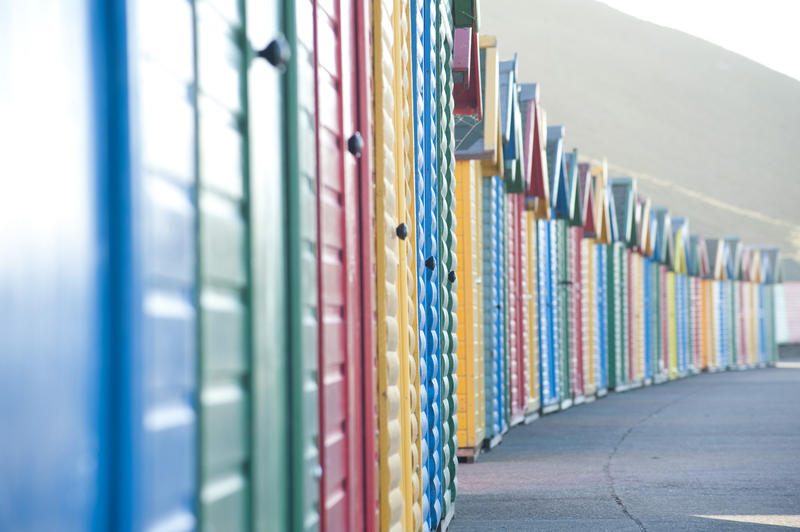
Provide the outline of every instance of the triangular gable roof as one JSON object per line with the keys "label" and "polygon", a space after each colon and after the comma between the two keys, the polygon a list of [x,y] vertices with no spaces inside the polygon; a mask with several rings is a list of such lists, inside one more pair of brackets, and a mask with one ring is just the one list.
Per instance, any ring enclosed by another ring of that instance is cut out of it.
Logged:
{"label": "triangular gable roof", "polygon": [[673,268],[677,273],[688,274],[688,267],[687,263],[688,257],[689,240],[688,221],[686,218],[672,218],[672,235],[674,242]]}
{"label": "triangular gable roof", "polygon": [[769,284],[777,283],[782,281],[780,250],[778,247],[773,246],[759,247],[761,255],[761,282]]}
{"label": "triangular gable roof", "polygon": [[655,251],[656,260],[666,265],[668,269],[672,270],[674,266],[673,263],[673,244],[671,218],[666,207],[653,207],[652,212],[657,222],[656,240]]}
{"label": "triangular gable roof", "polygon": [[728,236],[723,238],[725,245],[725,264],[724,262],[726,279],[737,280],[741,279],[741,244],[739,238],[737,237]]}
{"label": "triangular gable roof", "polygon": [[503,176],[502,153],[502,143],[497,141],[500,137],[499,112],[499,68],[497,54],[496,38],[491,36],[480,36],[479,42],[480,50],[480,66],[481,76],[484,81],[483,86],[483,116],[481,120],[476,115],[454,115],[455,156],[457,160],[482,160],[482,174],[488,176]]}
{"label": "triangular gable roof", "polygon": [[605,187],[606,200],[608,207],[608,215],[611,229],[610,233],[611,243],[619,241],[619,235],[620,235],[618,223],[619,218],[616,212],[616,199],[611,190],[610,184]]}
{"label": "triangular gable roof", "polygon": [[579,196],[578,161],[578,152],[576,148],[570,153],[565,153],[565,159],[566,175],[568,176],[567,183],[568,211],[569,215],[570,225],[577,226],[583,226],[582,200]]}
{"label": "triangular gable roof", "polygon": [[706,278],[711,275],[712,271],[711,264],[709,259],[706,241],[702,236],[698,235],[692,237],[696,244],[695,244],[697,260],[697,266],[695,275],[704,278]]}
{"label": "triangular gable roof", "polygon": [[708,254],[709,266],[710,271],[708,277],[719,280],[723,279],[723,258],[724,242],[718,238],[710,238],[706,240],[706,246]]}
{"label": "triangular gable roof", "polygon": [[748,281],[752,281],[753,267],[753,258],[751,250],[748,246],[742,246],[740,258],[740,268],[741,280]]}
{"label": "triangular gable roof", "polygon": [[640,212],[638,236],[638,246],[640,253],[646,256],[652,256],[652,246],[650,243],[651,237],[651,204],[650,199],[642,196],[638,196],[638,200],[640,205]]}
{"label": "triangular gable roof", "polygon": [[555,209],[558,201],[559,189],[561,179],[563,152],[564,126],[549,126],[547,129],[547,146],[546,150],[547,160],[547,168],[549,180],[550,200],[551,208]]}
{"label": "triangular gable roof", "polygon": [[696,276],[699,274],[699,254],[698,241],[699,237],[695,235],[690,235],[689,240],[687,259],[687,270],[689,275]]}
{"label": "triangular gable roof", "polygon": [[455,115],[475,115],[478,119],[482,119],[482,82],[480,68],[480,60],[478,36],[477,29],[474,25],[474,18],[470,13],[459,22],[464,26],[455,25],[453,40],[453,98],[454,106],[453,111]]}
{"label": "triangular gable roof", "polygon": [[756,249],[752,249],[750,255],[750,281],[760,283],[762,282],[762,254]]}
{"label": "triangular gable roof", "polygon": [[522,123],[517,86],[518,72],[518,64],[516,53],[513,60],[499,62],[500,82],[500,104],[501,132],[503,140],[504,154],[504,178],[507,192],[524,193],[527,187],[524,178],[524,156],[522,130]]}
{"label": "triangular gable roof", "polygon": [[644,247],[644,243],[642,240],[642,226],[643,202],[638,194],[634,194],[634,198],[633,202],[634,206],[633,213],[633,246],[634,250],[639,251]]}
{"label": "triangular gable roof", "polygon": [[634,221],[634,186],[632,178],[612,178],[610,181],[611,194],[613,195],[617,231],[619,240],[623,242],[629,247],[635,246],[635,242],[633,229]]}
{"label": "triangular gable roof", "polygon": [[597,238],[600,243],[607,244],[612,243],[612,218],[610,214],[606,187],[607,179],[607,164],[604,158],[601,165],[592,167],[591,171],[592,175],[592,185],[594,192],[596,215]]}
{"label": "triangular gable roof", "polygon": [[539,85],[534,83],[520,85],[521,89],[519,93],[521,116],[526,149],[530,149],[524,153],[524,162],[526,166],[527,182],[526,200],[527,208],[536,211],[537,218],[550,218],[550,193],[547,164],[546,149],[546,127],[540,103]]}
{"label": "triangular gable roof", "polygon": [[560,165],[561,166],[560,177],[557,188],[558,192],[556,199],[556,203],[554,212],[554,216],[558,218],[569,219],[570,217],[570,181],[571,177],[567,167],[567,157],[568,153],[562,153]]}
{"label": "triangular gable roof", "polygon": [[648,201],[647,219],[649,219],[647,244],[644,252],[646,256],[650,257],[655,259],[656,245],[656,238],[658,227],[658,223],[649,206],[649,199]]}
{"label": "triangular gable roof", "polygon": [[594,195],[590,170],[590,165],[587,163],[579,163],[577,175],[578,189],[578,197],[580,204],[580,210],[583,230],[586,237],[593,238],[597,235],[595,220]]}

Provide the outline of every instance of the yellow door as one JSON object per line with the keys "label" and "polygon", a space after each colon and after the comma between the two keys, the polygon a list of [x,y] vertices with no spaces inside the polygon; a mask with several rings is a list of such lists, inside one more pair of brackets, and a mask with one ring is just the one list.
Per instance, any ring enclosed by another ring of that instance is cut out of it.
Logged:
{"label": "yellow door", "polygon": [[677,335],[676,308],[676,281],[674,272],[667,272],[666,276],[667,286],[667,307],[668,329],[668,357],[669,379],[676,379],[678,375]]}

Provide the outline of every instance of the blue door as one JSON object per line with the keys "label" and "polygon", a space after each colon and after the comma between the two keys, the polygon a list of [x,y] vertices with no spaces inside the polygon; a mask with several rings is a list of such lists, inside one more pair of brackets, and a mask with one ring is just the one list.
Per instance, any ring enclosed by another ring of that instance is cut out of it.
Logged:
{"label": "blue door", "polygon": [[499,247],[497,199],[496,177],[482,178],[482,246],[483,256],[481,281],[484,313],[483,318],[484,350],[486,433],[486,438],[490,440],[501,433],[503,429],[503,395],[497,392],[502,390],[500,377],[502,374],[502,354],[503,344],[497,340],[502,339],[498,308],[501,303],[501,296],[497,284],[498,275]]}
{"label": "blue door", "polygon": [[[195,522],[196,421],[195,394],[198,318],[196,284],[197,252],[196,231],[195,104],[191,95],[195,82],[192,6],[180,0],[170,0],[157,4],[132,0],[127,7],[130,46],[125,53],[128,65],[130,158],[130,169],[121,166],[110,178],[116,212],[130,216],[130,220],[112,218],[112,232],[118,258],[111,282],[121,290],[116,302],[124,305],[114,349],[119,371],[115,376],[120,387],[128,393],[120,396],[120,432],[128,438],[119,451],[120,513],[117,517],[118,530],[142,530],[168,522]],[[124,151],[125,131],[118,131],[119,152]],[[120,110],[128,103],[119,100]]]}
{"label": "blue door", "polygon": [[[188,528],[195,526],[196,413],[194,404],[196,343],[195,240],[196,211],[195,124],[190,88],[194,85],[193,12],[190,4],[177,0],[152,5],[73,1],[15,3],[13,19],[0,8],[0,30],[13,50],[25,50],[25,60],[14,60],[0,77],[18,81],[0,95],[0,102],[14,102],[14,108],[2,112],[7,124],[29,122],[30,116],[15,115],[13,109],[35,109],[47,118],[47,127],[29,131],[23,126],[15,132],[21,149],[0,161],[2,174],[16,175],[14,205],[0,205],[0,228],[25,227],[27,232],[0,230],[0,245],[5,257],[14,254],[14,267],[4,269],[0,282],[12,289],[1,291],[3,308],[14,308],[13,320],[0,320],[0,350],[9,369],[0,372],[0,405],[15,405],[14,412],[2,412],[1,422],[15,433],[0,461],[0,475],[15,482],[3,484],[0,529],[141,530],[169,523]],[[49,157],[34,156],[46,149]],[[30,88],[48,89],[46,95]]]}
{"label": "blue door", "polygon": [[496,330],[497,336],[495,340],[498,350],[498,358],[496,382],[496,391],[499,404],[500,427],[502,432],[508,429],[508,383],[507,374],[508,363],[506,309],[506,267],[504,243],[505,239],[505,197],[503,181],[499,176],[491,177],[494,190],[493,196],[495,203],[494,210],[496,214],[493,218],[495,222],[496,246],[495,265],[493,269],[495,276],[494,283],[497,293],[497,303],[494,308],[496,313],[496,320],[498,325]]}
{"label": "blue door", "polygon": [[684,276],[681,274],[675,274],[676,320],[677,352],[678,364],[678,371],[682,376],[685,372],[685,361],[684,338],[684,316],[686,312],[684,305],[684,288],[683,284]]}
{"label": "blue door", "polygon": [[652,336],[652,320],[653,314],[651,280],[652,275],[651,268],[651,260],[648,258],[643,258],[643,293],[644,299],[643,303],[644,307],[644,347],[645,379],[652,379],[653,376],[652,371],[653,366],[652,347],[653,343]]}
{"label": "blue door", "polygon": [[716,302],[718,317],[717,344],[719,359],[719,365],[720,369],[726,369],[730,363],[729,352],[729,337],[728,339],[729,330],[728,301],[727,286],[725,281],[716,281],[717,300]]}
{"label": "blue door", "polygon": [[758,301],[757,302],[757,333],[758,355],[758,360],[759,364],[765,364],[768,362],[767,351],[767,338],[766,315],[766,294],[768,287],[763,284],[758,284],[756,288]]}
{"label": "blue door", "polygon": [[596,319],[596,326],[595,324],[598,359],[596,379],[598,390],[604,390],[608,388],[608,366],[609,360],[607,320],[608,305],[607,276],[607,254],[606,245],[599,244],[593,249],[596,256],[595,265]]}
{"label": "blue door", "polygon": [[107,283],[109,271],[104,193],[108,183],[103,168],[103,147],[97,134],[100,118],[93,94],[104,89],[98,84],[104,72],[94,70],[93,55],[102,49],[104,36],[92,26],[91,2],[84,0],[37,0],[0,3],[0,32],[4,56],[0,64],[0,128],[4,139],[13,139],[15,149],[5,151],[0,160],[4,189],[0,197],[0,251],[4,258],[0,273],[0,303],[5,310],[0,318],[0,419],[4,434],[0,459],[0,530],[105,530],[108,504],[108,428],[104,420],[110,387],[102,387],[108,364]]}
{"label": "blue door", "polygon": [[420,459],[422,464],[423,521],[429,529],[435,529],[441,517],[442,480],[441,399],[441,351],[439,339],[440,322],[439,309],[439,265],[437,219],[438,213],[437,167],[436,66],[435,46],[436,42],[436,9],[432,0],[411,0],[411,41],[414,119],[415,175],[417,231],[418,315],[420,349],[421,421],[422,450]]}
{"label": "blue door", "polygon": [[557,379],[558,371],[554,342],[555,342],[553,327],[554,321],[554,298],[556,291],[553,290],[553,276],[552,245],[551,234],[554,224],[548,220],[538,220],[537,225],[539,277],[539,288],[538,292],[539,304],[539,338],[541,370],[540,375],[540,399],[543,409],[553,408],[557,405],[559,400]]}

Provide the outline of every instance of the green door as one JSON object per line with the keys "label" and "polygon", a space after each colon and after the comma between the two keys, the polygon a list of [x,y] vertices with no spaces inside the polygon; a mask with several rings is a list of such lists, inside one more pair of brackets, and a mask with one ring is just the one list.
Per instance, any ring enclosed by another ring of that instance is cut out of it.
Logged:
{"label": "green door", "polygon": [[243,0],[228,3],[197,0],[195,7],[198,151],[198,217],[200,334],[199,390],[200,434],[198,513],[201,531],[298,530],[313,527],[317,521],[316,379],[315,258],[312,252],[315,238],[314,181],[313,90],[303,99],[297,98],[298,79],[313,80],[310,38],[300,39],[293,33],[295,6],[272,0]]}

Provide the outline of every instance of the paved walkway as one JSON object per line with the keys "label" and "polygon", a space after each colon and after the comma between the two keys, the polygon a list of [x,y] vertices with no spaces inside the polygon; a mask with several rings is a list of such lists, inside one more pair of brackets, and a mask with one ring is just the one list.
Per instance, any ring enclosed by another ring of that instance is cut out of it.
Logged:
{"label": "paved walkway", "polygon": [[480,456],[475,464],[459,464],[456,515],[450,528],[453,532],[496,530],[664,530],[787,530],[777,524],[800,524],[800,363],[783,363],[786,367],[703,375],[607,397],[511,430],[497,449]]}

